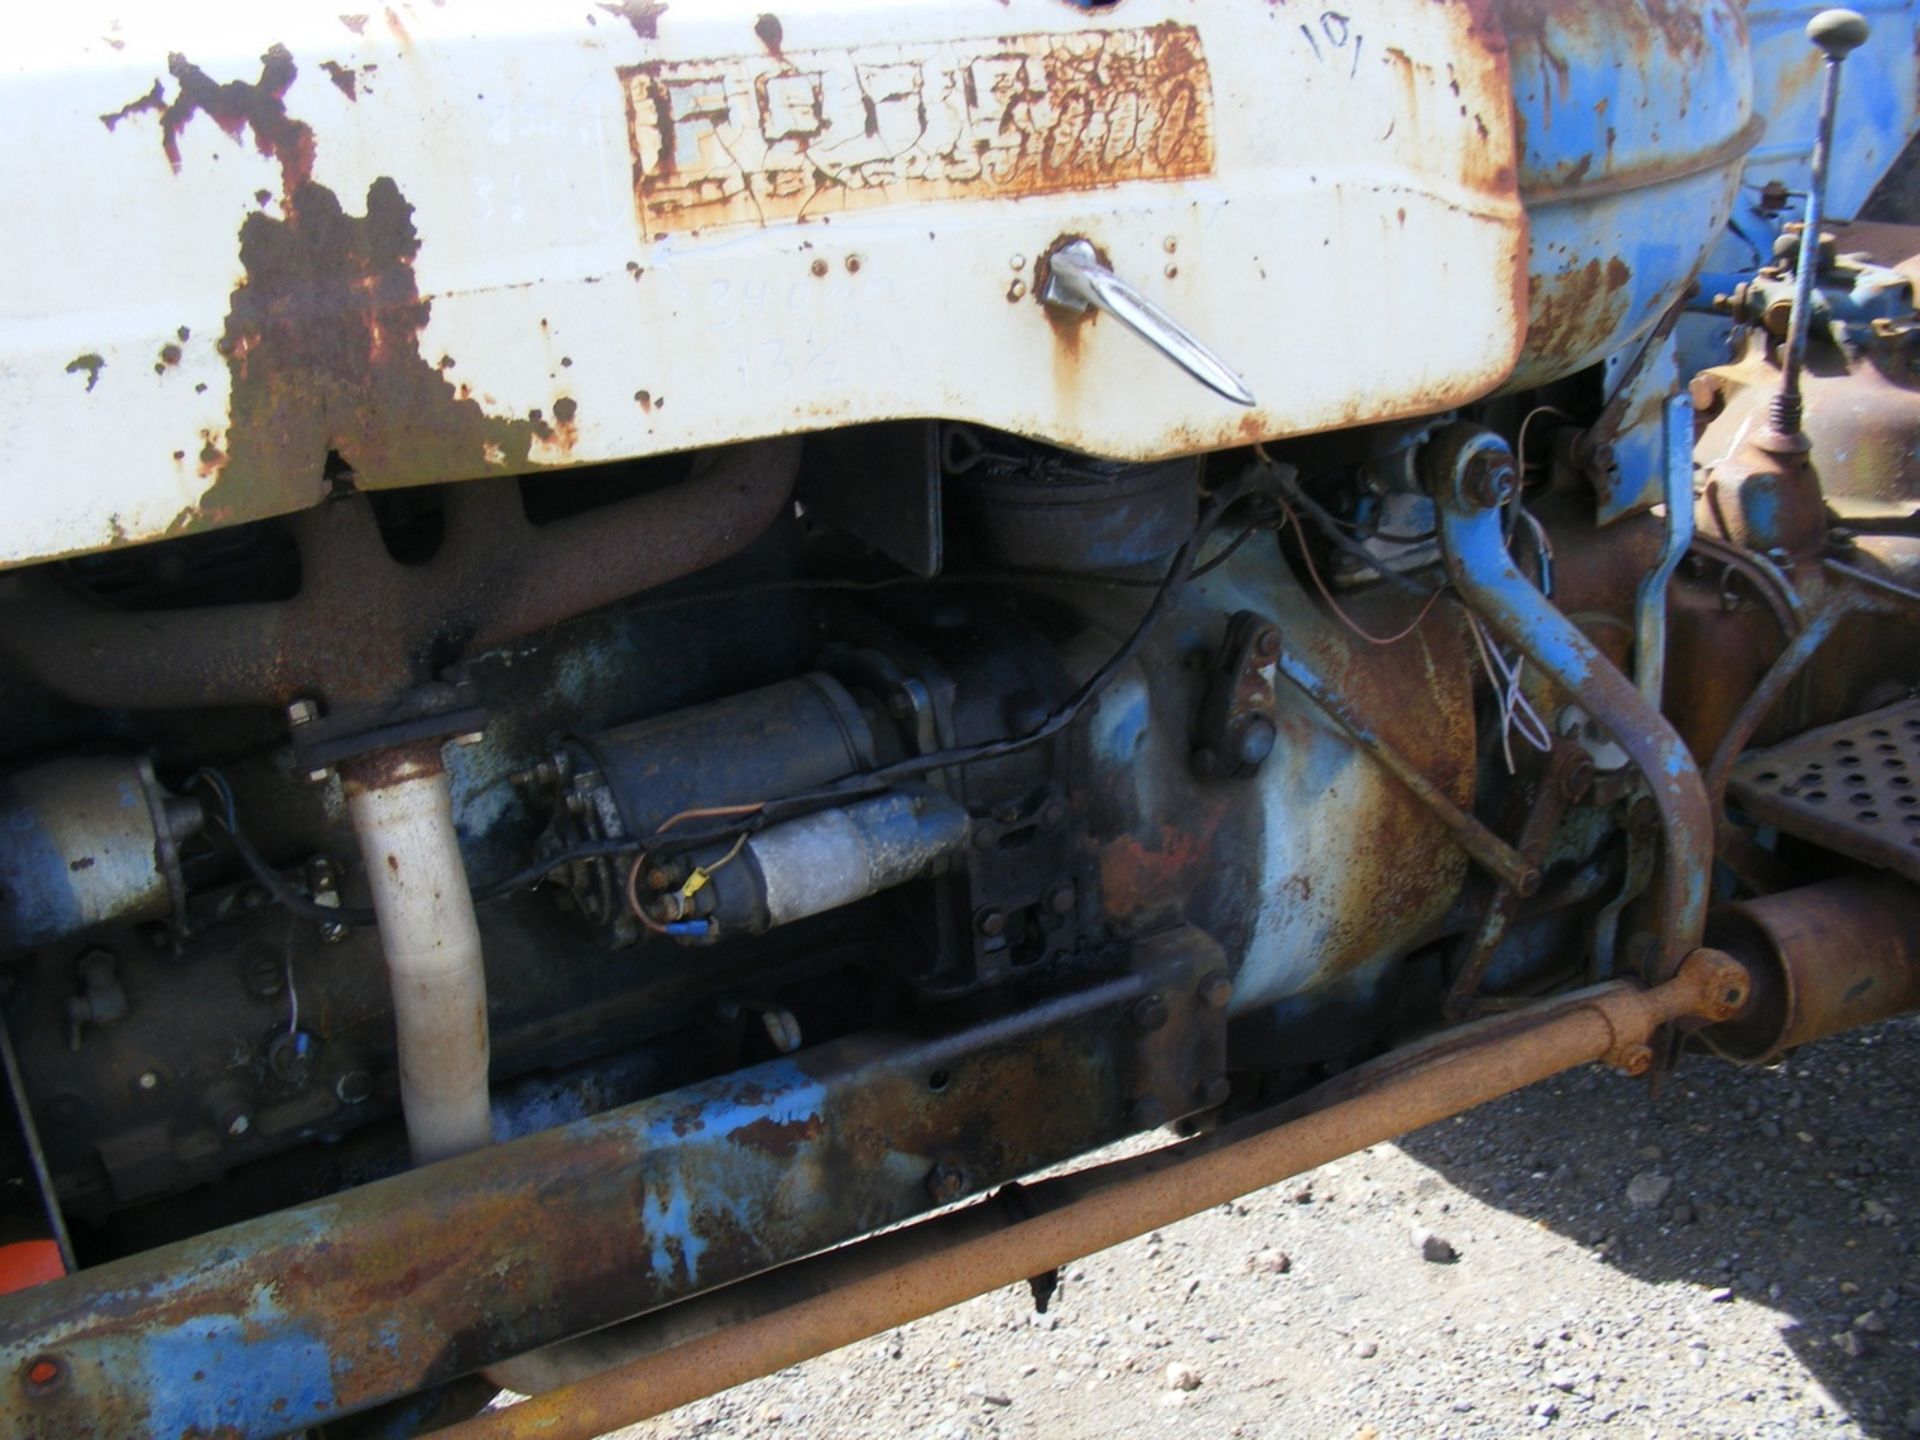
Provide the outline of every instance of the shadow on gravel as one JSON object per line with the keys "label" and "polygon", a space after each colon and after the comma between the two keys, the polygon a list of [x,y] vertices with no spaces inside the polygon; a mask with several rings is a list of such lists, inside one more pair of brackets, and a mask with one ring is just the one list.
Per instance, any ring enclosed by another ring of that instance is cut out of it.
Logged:
{"label": "shadow on gravel", "polygon": [[1689,1056],[1660,1099],[1649,1101],[1646,1085],[1594,1069],[1570,1075],[1405,1138],[1399,1148],[1484,1202],[1546,1224],[1642,1281],[1685,1285],[1755,1300],[1779,1313],[1782,1339],[1846,1414],[1871,1435],[1893,1437],[1920,1434],[1920,1268],[1912,1237],[1920,1209],[1915,1147],[1920,1138],[1920,1020],[1908,1019],[1807,1047],[1771,1070],[1742,1070],[1705,1056]]}

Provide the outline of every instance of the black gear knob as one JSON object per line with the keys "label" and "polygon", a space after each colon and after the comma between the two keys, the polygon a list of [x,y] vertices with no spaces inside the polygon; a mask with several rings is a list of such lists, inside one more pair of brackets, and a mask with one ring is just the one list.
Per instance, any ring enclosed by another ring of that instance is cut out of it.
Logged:
{"label": "black gear knob", "polygon": [[1808,22],[1805,32],[1809,41],[1823,51],[1832,60],[1841,61],[1870,37],[1870,25],[1863,16],[1852,10],[1836,8],[1820,12]]}

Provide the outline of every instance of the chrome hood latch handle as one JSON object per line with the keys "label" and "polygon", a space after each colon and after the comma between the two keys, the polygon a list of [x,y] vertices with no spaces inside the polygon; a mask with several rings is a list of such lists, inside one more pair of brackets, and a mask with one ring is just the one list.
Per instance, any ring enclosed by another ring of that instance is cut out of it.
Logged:
{"label": "chrome hood latch handle", "polygon": [[1048,258],[1048,278],[1040,297],[1045,304],[1078,314],[1095,307],[1110,314],[1203,385],[1236,404],[1251,407],[1257,402],[1238,375],[1203,343],[1103,264],[1091,242],[1078,238],[1055,249]]}

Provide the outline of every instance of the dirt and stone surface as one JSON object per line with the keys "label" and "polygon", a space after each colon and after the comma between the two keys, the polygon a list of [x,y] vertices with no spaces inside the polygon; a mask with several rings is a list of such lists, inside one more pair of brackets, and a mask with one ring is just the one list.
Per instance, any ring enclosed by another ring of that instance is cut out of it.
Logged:
{"label": "dirt and stone surface", "polygon": [[1920,1184],[1912,1152],[1920,1127],[1920,1021],[1904,1021],[1805,1049],[1780,1067],[1752,1072],[1692,1058],[1662,1097],[1650,1103],[1645,1085],[1591,1069],[1352,1157],[1071,1266],[1047,1316],[1036,1316],[1026,1289],[1006,1290],[620,1433],[623,1440],[837,1440],[987,1440],[1143,1437],[1428,1437],[1548,1434],[1631,1436],[1920,1436]]}

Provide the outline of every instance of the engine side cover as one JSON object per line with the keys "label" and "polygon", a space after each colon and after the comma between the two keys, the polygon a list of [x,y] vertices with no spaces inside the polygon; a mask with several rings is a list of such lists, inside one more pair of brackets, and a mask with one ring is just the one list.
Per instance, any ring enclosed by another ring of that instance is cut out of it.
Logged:
{"label": "engine side cover", "polygon": [[[318,500],[330,450],[372,488],[599,461],[887,417],[942,416],[1002,427],[1101,455],[1138,459],[1438,410],[1486,393],[1509,372],[1523,338],[1526,253],[1504,39],[1482,7],[1348,0],[1342,11],[1140,0],[1094,13],[1056,0],[795,0],[776,15],[730,0],[533,7],[504,0],[398,3],[357,14],[331,2],[116,5],[78,0],[15,28],[0,69],[0,184],[16,209],[15,244],[0,277],[1,566],[293,511]],[[1048,250],[1073,236],[1238,370],[1259,404],[1245,411],[1198,385],[1107,314],[1057,315],[1038,300]]]}

